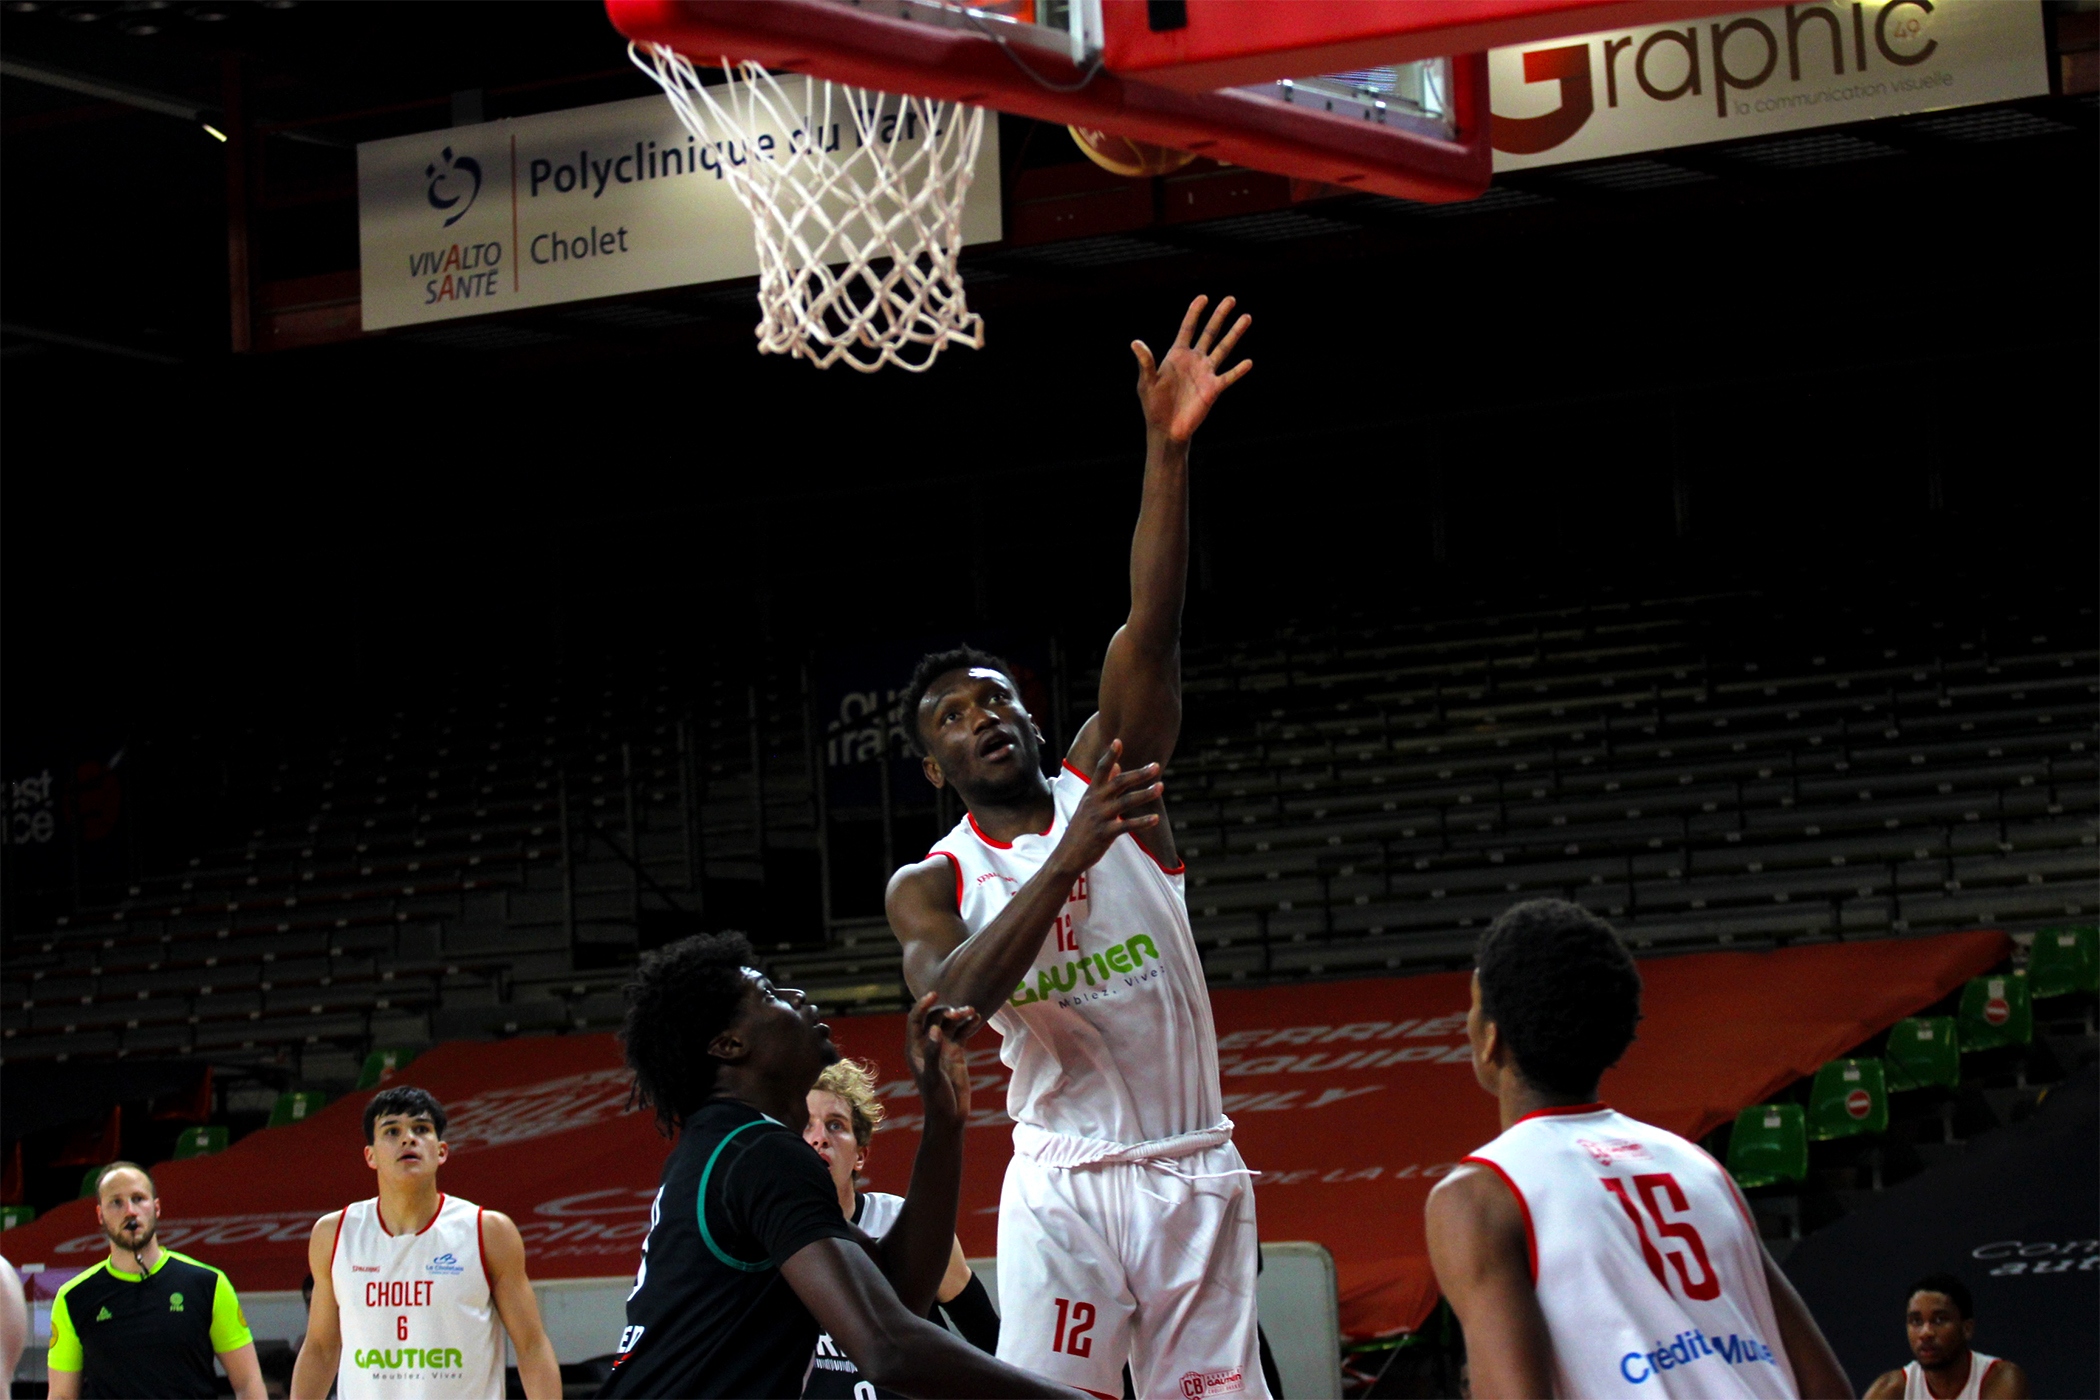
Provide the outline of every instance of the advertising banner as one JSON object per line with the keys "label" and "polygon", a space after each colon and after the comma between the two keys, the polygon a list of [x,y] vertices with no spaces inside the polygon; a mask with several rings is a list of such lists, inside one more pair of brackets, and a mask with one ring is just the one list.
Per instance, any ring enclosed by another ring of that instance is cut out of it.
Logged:
{"label": "advertising banner", "polygon": [[[1260,1236],[1322,1243],[1337,1263],[1342,1332],[1360,1339],[1412,1329],[1437,1298],[1421,1226],[1424,1200],[1433,1184],[1497,1131],[1495,1102],[1475,1084],[1465,1034],[1466,972],[1213,992],[1225,1105],[1242,1155],[1256,1172]],[[1645,1011],[1637,1043],[1600,1089],[1616,1108],[1687,1136],[1698,1137],[2006,957],[2011,941],[1999,931],[1757,952],[1690,955],[1644,961]],[[628,1076],[611,1035],[575,1035],[437,1046],[395,1078],[432,1091],[451,1113],[442,1188],[516,1219],[535,1281],[633,1276],[667,1148],[648,1114],[627,1111]],[[374,1192],[359,1118],[369,1094],[354,1093],[301,1123],[254,1133],[219,1155],[155,1165],[164,1243],[224,1269],[242,1292],[296,1289],[306,1270],[306,1243],[316,1217]],[[1011,1140],[997,1036],[989,1033],[969,1051],[976,1072],[958,1231],[967,1255],[995,1254],[997,1207]],[[921,1117],[903,1056],[902,1015],[835,1018],[833,1035],[844,1054],[875,1062],[888,1117],[871,1146],[867,1171],[874,1190],[906,1191]],[[0,1252],[18,1263],[76,1271],[107,1252],[89,1201],[73,1201],[0,1236]]]}
{"label": "advertising banner", "polygon": [[1489,57],[1497,173],[2048,94],[2049,86],[2043,14],[2035,0],[1835,0],[1752,11],[1708,20],[1623,29],[1494,50]]}
{"label": "advertising banner", "polygon": [[[357,148],[363,328],[370,330],[757,275],[751,222],[724,177],[727,168],[814,140],[830,151],[862,140],[851,115],[835,103],[828,119],[760,135],[756,142],[694,140],[665,98],[657,96],[363,143]],[[964,242],[971,245],[1002,237],[998,124],[988,120],[963,213]],[[901,158],[927,134],[912,120],[897,138]],[[781,78],[791,97],[802,79]]]}

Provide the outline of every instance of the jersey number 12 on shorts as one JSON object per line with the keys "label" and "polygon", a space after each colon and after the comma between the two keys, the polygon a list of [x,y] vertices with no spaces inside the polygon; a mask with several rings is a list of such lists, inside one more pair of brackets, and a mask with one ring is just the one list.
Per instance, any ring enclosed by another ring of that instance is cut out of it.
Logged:
{"label": "jersey number 12 on shorts", "polygon": [[1057,1318],[1056,1331],[1052,1350],[1079,1357],[1086,1357],[1091,1355],[1091,1338],[1087,1335],[1095,1325],[1096,1311],[1093,1305],[1087,1302],[1056,1298]]}

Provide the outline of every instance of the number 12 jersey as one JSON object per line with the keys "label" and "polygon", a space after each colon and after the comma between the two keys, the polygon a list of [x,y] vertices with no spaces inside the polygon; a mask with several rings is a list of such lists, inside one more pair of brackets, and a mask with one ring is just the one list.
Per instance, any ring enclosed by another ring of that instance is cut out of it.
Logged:
{"label": "number 12 jersey", "polygon": [[1727,1397],[1790,1398],[1797,1394],[1793,1371],[1781,1340],[1764,1271],[1764,1251],[1747,1206],[1720,1164],[1691,1142],[1598,1104],[1542,1110],[1526,1116],[1465,1160],[1494,1171],[1517,1198],[1524,1214],[1535,1292],[1551,1336],[1558,1396]]}

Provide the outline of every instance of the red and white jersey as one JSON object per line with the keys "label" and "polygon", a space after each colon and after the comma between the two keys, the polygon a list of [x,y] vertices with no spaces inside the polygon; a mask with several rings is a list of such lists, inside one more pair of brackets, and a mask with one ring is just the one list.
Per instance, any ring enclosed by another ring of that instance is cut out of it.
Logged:
{"label": "red and white jersey", "polygon": [[452,1397],[458,1400],[502,1400],[505,1376],[504,1337],[481,1244],[481,1207],[441,1193],[438,1212],[421,1231],[398,1235],[389,1232],[379,1216],[377,1199],[351,1204],[341,1214],[330,1271],[339,1311],[342,1343],[337,1389],[343,1400],[363,1400],[367,1397]]}
{"label": "red and white jersey", "polygon": [[[1999,1359],[1972,1350],[1970,1367],[1966,1382],[1951,1400],[1980,1400],[1980,1388],[1986,1376]],[[1937,1400],[1929,1389],[1921,1366],[1914,1360],[1905,1366],[1904,1400]]]}
{"label": "red and white jersey", "polygon": [[[1190,928],[1184,894],[1184,867],[1162,868],[1132,835],[1121,836],[1076,884],[1020,986],[990,1020],[1002,1036],[1001,1059],[1012,1070],[1007,1110],[1015,1122],[1056,1134],[1108,1143],[1136,1144],[1218,1129],[1222,1120],[1216,1040],[1207,987]],[[1067,764],[1051,783],[1056,812],[1048,830],[1003,844],[986,839],[969,815],[932,848],[955,868],[960,916],[973,935],[988,926],[1056,848],[1088,782]]]}
{"label": "red and white jersey", "polygon": [[1464,1160],[1493,1169],[1517,1197],[1525,1218],[1535,1291],[1552,1339],[1557,1397],[1794,1397],[1798,1393],[1766,1284],[1762,1245],[1747,1206],[1722,1167],[1694,1143],[1596,1104],[1533,1112]]}

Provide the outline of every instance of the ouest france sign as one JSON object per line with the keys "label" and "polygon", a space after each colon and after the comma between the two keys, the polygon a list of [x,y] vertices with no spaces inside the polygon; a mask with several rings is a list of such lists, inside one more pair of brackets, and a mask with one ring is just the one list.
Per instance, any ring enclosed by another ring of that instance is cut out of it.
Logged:
{"label": "ouest france sign", "polygon": [[[828,150],[862,139],[844,105],[835,103],[833,121],[760,134],[750,146],[740,140],[698,141],[684,128],[666,98],[656,96],[363,143],[357,148],[363,327],[368,331],[559,303],[753,276],[759,271],[750,220],[724,177],[727,167],[769,155],[789,141],[819,140]],[[998,124],[987,122],[962,218],[966,245],[1002,237]],[[914,121],[897,137],[901,146],[927,137]]]}

